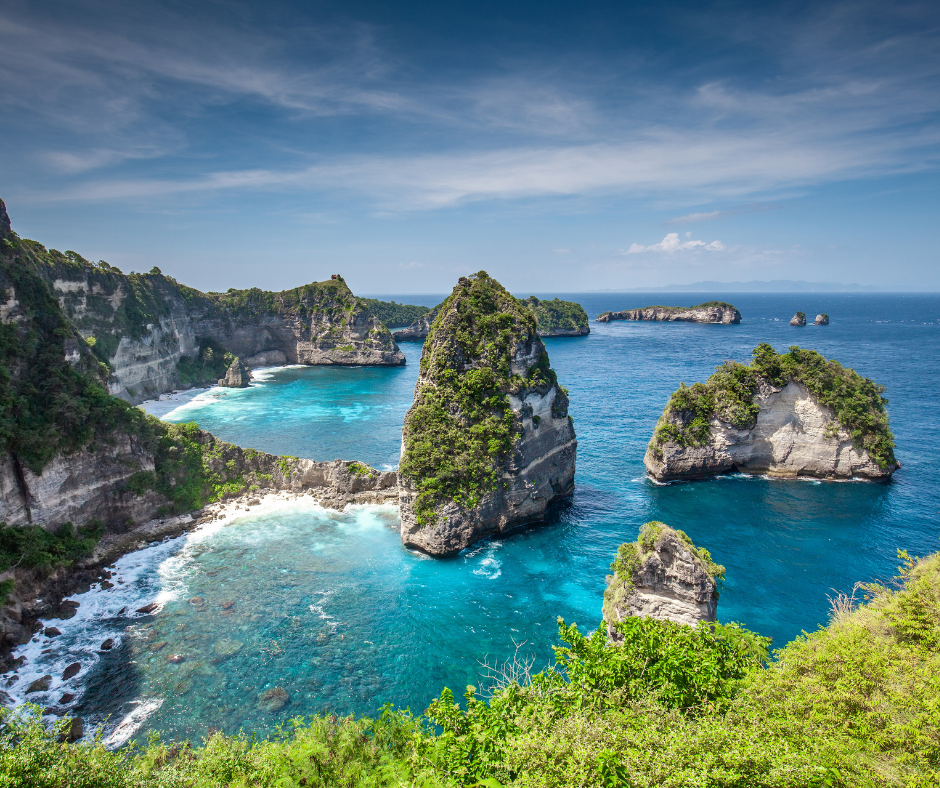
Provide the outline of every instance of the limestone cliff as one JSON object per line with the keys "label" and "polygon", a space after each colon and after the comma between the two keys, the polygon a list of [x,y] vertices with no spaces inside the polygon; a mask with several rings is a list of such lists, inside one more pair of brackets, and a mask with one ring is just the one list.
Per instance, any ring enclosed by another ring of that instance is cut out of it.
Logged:
{"label": "limestone cliff", "polygon": [[829,325],[830,320],[828,314],[820,313],[815,317],[814,325]]}
{"label": "limestone cliff", "polygon": [[883,388],[817,353],[793,346],[787,354],[779,355],[767,344],[755,349],[751,366],[729,362],[718,368],[706,384],[697,383],[689,388],[683,386],[673,394],[658,423],[644,459],[649,475],[658,480],[695,479],[734,471],[785,477],[807,476],[825,479],[887,479],[899,466],[893,454],[893,437],[890,431]]}
{"label": "limestone cliff", "polygon": [[806,317],[804,312],[798,310],[788,323],[792,326],[801,327],[806,326]]}
{"label": "limestone cliff", "polygon": [[424,346],[414,402],[404,421],[399,499],[403,544],[436,555],[453,554],[484,537],[502,533],[519,524],[541,520],[551,502],[572,493],[577,445],[565,391],[559,387],[531,313],[484,271],[460,281],[442,305]]}
{"label": "limestone cliff", "polygon": [[[27,269],[48,283],[63,312],[98,359],[108,365],[107,390],[133,404],[183,386],[213,384],[224,374],[234,355],[241,356],[249,368],[274,364],[402,365],[406,361],[385,326],[372,314],[364,300],[355,297],[340,276],[278,293],[255,289],[204,294],[164,275],[155,267],[149,274],[125,273],[102,261],[94,264],[72,250],[62,253],[13,234],[4,208],[0,223],[4,252],[19,266]],[[8,308],[0,305],[0,318]]]}
{"label": "limestone cliff", "polygon": [[[555,298],[551,300],[541,300],[532,295],[520,301],[521,305],[533,314],[536,320],[536,328],[541,337],[583,336],[590,333],[588,316],[580,304]],[[396,341],[412,341],[425,339],[441,307],[439,304],[429,312],[421,316],[405,329],[394,332],[393,336]]]}
{"label": "limestone cliff", "polygon": [[683,531],[675,530],[659,522],[651,522],[644,525],[636,542],[621,545],[608,577],[603,606],[603,616],[610,640],[616,641],[622,638],[617,631],[616,624],[629,617],[648,617],[693,626],[700,621],[715,621],[718,598],[717,582],[723,577],[724,568],[714,563],[707,550],[697,548]]}
{"label": "limestone cliff", "polygon": [[653,306],[616,312],[606,312],[596,318],[596,322],[608,322],[616,320],[686,322],[728,324],[736,324],[741,322],[741,314],[735,307],[724,302],[713,301],[686,308],[679,307]]}

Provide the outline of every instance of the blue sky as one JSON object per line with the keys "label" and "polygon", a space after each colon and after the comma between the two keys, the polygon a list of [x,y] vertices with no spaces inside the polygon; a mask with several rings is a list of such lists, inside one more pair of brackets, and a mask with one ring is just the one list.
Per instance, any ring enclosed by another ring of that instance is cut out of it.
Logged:
{"label": "blue sky", "polygon": [[707,280],[794,279],[871,284],[883,289],[940,290],[940,172],[940,3],[532,3],[24,2],[0,0],[0,191],[19,234],[131,270],[161,269],[201,289],[256,286],[279,290],[341,271],[357,293],[445,293],[461,274],[486,269],[514,291],[562,292],[656,286]]}

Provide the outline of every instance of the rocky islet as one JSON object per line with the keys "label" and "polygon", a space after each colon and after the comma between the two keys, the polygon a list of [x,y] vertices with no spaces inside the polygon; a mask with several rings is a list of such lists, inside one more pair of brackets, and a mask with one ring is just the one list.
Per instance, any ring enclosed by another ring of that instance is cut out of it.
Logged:
{"label": "rocky islet", "polygon": [[596,318],[596,322],[608,322],[621,320],[635,321],[684,322],[726,324],[736,324],[741,322],[741,313],[732,305],[726,302],[712,301],[690,307],[654,306],[603,313]]}

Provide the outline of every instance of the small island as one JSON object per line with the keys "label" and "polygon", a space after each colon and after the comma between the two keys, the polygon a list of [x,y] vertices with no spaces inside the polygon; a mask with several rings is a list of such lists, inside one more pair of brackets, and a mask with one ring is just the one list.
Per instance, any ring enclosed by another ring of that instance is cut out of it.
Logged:
{"label": "small island", "polygon": [[824,313],[820,313],[815,317],[814,325],[829,325],[830,320],[828,314]]}
{"label": "small island", "polygon": [[559,386],[531,311],[483,271],[460,279],[449,298],[441,306],[423,348],[413,405],[405,416],[399,479],[399,503],[402,541],[406,545],[438,557],[453,554],[486,536],[500,534],[518,525],[543,519],[550,503],[573,492],[577,444],[565,390]]}
{"label": "small island", "polygon": [[720,301],[711,301],[689,307],[661,306],[652,306],[615,312],[605,312],[598,316],[595,322],[608,322],[618,320],[642,321],[685,322],[720,324],[737,324],[741,322],[741,314],[733,305]]}
{"label": "small island", "polygon": [[683,385],[672,395],[658,422],[644,458],[649,475],[659,481],[703,478],[733,471],[782,477],[849,478],[886,479],[900,466],[893,453],[894,441],[889,425],[883,387],[815,351],[792,346],[786,354],[778,354],[769,344],[760,344],[754,351],[750,366],[731,361],[719,366],[705,384]]}
{"label": "small island", "polygon": [[629,617],[641,617],[672,621],[694,627],[700,621],[716,621],[718,596],[717,584],[724,575],[724,567],[713,562],[708,550],[697,548],[683,531],[674,529],[656,520],[643,525],[636,542],[622,544],[611,567],[613,574],[608,576],[603,605],[603,617],[610,639],[615,642],[622,639],[615,625]]}
{"label": "small island", "polygon": [[789,322],[790,326],[802,327],[806,326],[806,317],[805,313],[801,311],[797,311],[793,317]]}

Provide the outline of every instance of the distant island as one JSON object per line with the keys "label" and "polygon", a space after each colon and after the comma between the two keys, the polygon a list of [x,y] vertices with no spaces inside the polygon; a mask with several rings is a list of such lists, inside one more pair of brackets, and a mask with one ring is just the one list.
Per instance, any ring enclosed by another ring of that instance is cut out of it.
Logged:
{"label": "distant island", "polygon": [[869,285],[862,285],[854,283],[812,282],[801,280],[759,280],[724,282],[707,280],[688,284],[680,284],[655,287],[645,287],[631,288],[628,292],[876,292],[876,287]]}
{"label": "distant island", "polygon": [[604,312],[596,318],[594,322],[608,322],[616,320],[686,322],[732,324],[741,323],[741,314],[734,306],[728,303],[719,301],[711,301],[689,307],[663,306],[650,306],[614,312]]}

